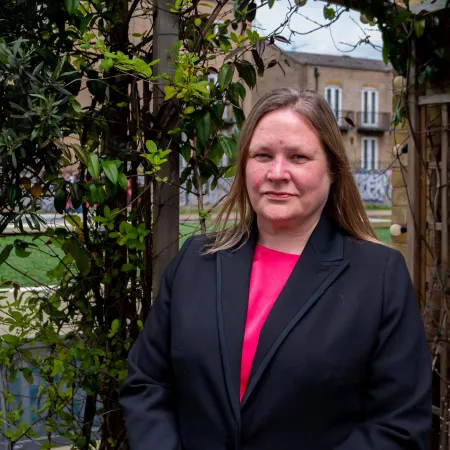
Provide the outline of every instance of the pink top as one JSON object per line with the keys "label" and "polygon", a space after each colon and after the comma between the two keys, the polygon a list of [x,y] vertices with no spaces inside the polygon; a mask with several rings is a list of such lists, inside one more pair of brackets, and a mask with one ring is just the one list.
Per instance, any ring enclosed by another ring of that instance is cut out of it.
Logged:
{"label": "pink top", "polygon": [[242,353],[240,384],[240,400],[242,401],[247,385],[261,330],[276,300],[287,281],[293,269],[299,258],[299,255],[290,254],[273,250],[259,245],[257,245],[255,250],[250,281],[249,299]]}

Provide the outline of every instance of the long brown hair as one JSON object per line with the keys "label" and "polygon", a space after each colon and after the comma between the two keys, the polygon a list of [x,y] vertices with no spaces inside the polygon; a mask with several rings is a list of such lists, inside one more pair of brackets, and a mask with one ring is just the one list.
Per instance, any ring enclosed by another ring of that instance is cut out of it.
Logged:
{"label": "long brown hair", "polygon": [[[313,91],[290,88],[282,88],[273,90],[265,94],[255,105],[247,117],[240,134],[237,161],[236,175],[228,195],[221,206],[215,221],[214,233],[210,236],[211,241],[206,253],[212,254],[220,250],[230,249],[239,244],[243,245],[249,238],[255,215],[249,199],[245,183],[245,167],[247,162],[249,146],[255,130],[262,117],[272,111],[283,109],[290,109],[304,116],[318,132],[326,151],[333,179],[325,210],[336,225],[354,237],[363,240],[380,243],[371,225],[367,216],[357,188],[337,122],[330,107],[323,97]],[[236,214],[234,227],[226,228],[232,214]]]}

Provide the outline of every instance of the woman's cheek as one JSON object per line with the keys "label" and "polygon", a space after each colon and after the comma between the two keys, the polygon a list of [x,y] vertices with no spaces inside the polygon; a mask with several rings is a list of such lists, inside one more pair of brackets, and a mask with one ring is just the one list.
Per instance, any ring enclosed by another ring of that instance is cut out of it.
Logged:
{"label": "woman's cheek", "polygon": [[264,183],[265,176],[265,172],[264,168],[260,167],[255,167],[252,163],[247,167],[246,176],[247,186],[254,191],[259,191]]}

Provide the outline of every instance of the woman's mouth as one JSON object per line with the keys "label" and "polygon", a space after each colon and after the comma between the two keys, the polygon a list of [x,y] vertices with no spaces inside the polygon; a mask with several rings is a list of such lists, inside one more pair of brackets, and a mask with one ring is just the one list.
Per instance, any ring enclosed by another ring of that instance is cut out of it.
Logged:
{"label": "woman's mouth", "polygon": [[292,194],[285,192],[268,191],[268,192],[263,193],[269,198],[275,200],[284,200],[288,199],[293,196]]}

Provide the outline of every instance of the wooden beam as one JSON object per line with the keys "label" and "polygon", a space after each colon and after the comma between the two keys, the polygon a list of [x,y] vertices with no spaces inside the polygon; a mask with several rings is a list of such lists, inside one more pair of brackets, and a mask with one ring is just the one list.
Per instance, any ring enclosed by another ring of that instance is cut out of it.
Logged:
{"label": "wooden beam", "polygon": [[[155,182],[153,194],[153,217],[154,223],[152,237],[153,261],[153,298],[156,297],[162,275],[169,262],[177,255],[179,246],[179,155],[177,151],[172,151],[168,157],[168,162],[162,165],[162,170],[157,174],[161,179],[167,177],[168,182]],[[179,20],[177,15],[168,11],[166,0],[157,0],[154,14],[153,49],[153,59],[160,59],[159,63],[154,66],[155,76],[165,72],[169,74],[174,72],[174,65],[170,62],[173,45],[179,40]],[[155,117],[164,101],[164,96],[162,87],[163,79],[154,84],[153,101],[153,110]],[[168,138],[163,135],[159,142],[159,148],[164,148],[170,145]]]}
{"label": "wooden beam", "polygon": [[419,106],[428,105],[438,105],[443,104],[450,103],[450,95],[448,92],[447,94],[443,93],[442,94],[438,94],[425,96],[419,96],[418,100],[418,104]]}
{"label": "wooden beam", "polygon": [[[421,162],[420,157],[420,141],[418,132],[420,128],[420,114],[416,89],[416,81],[417,75],[415,66],[412,64],[409,72],[408,92],[409,120],[408,159],[407,190],[408,191],[409,207],[407,213],[407,223],[408,227],[407,240],[407,256],[406,260],[416,294],[420,302],[421,284],[421,277],[420,268],[421,264],[420,249],[421,251],[420,238],[421,232],[420,228],[421,220],[420,216],[421,210],[420,167]],[[412,46],[412,58],[415,58],[415,44],[413,41]]]}

